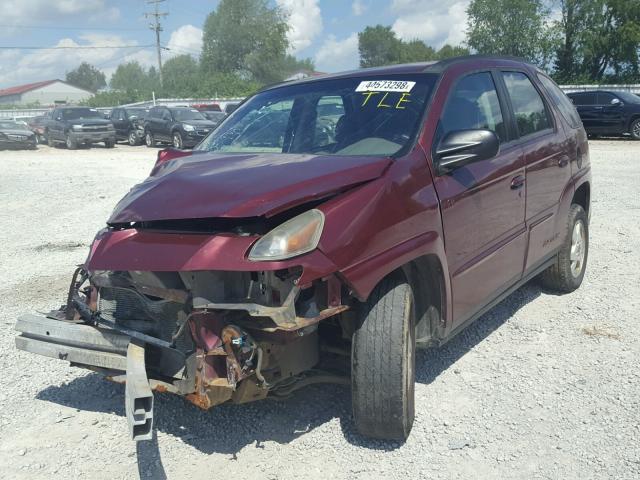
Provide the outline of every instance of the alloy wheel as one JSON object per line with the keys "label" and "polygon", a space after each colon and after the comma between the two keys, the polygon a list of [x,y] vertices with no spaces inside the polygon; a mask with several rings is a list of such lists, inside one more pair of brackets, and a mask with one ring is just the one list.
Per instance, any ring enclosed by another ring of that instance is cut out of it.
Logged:
{"label": "alloy wheel", "polygon": [[580,220],[574,224],[572,235],[570,254],[571,270],[572,275],[576,278],[581,274],[584,264],[586,249],[586,237],[584,223]]}

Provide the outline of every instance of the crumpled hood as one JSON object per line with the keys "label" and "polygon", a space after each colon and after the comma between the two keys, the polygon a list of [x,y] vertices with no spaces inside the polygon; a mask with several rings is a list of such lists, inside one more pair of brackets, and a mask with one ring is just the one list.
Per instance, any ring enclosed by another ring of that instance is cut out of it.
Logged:
{"label": "crumpled hood", "polygon": [[134,187],[117,205],[108,223],[113,224],[143,221],[230,217],[240,218],[272,215],[286,209],[379,177],[392,160],[387,157],[367,157],[296,154],[214,154],[206,152],[195,152],[190,156],[178,158],[161,165],[152,176]]}

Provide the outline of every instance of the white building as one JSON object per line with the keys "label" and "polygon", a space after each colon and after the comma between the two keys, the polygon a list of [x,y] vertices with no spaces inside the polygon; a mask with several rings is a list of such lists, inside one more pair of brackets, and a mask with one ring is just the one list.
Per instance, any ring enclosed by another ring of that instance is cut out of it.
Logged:
{"label": "white building", "polygon": [[9,105],[24,105],[38,103],[44,106],[69,103],[76,103],[89,98],[94,94],[90,91],[79,88],[61,80],[56,79],[52,80],[17,86],[0,90],[0,104]]}

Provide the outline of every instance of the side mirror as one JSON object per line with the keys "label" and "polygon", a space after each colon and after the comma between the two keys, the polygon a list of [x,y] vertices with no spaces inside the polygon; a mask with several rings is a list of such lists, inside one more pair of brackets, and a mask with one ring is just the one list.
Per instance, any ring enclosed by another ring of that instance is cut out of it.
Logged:
{"label": "side mirror", "polygon": [[439,174],[445,174],[455,169],[474,162],[485,160],[495,157],[499,150],[499,140],[495,133],[489,130],[481,129],[476,129],[472,130],[465,130],[453,131],[447,134],[440,142],[437,147],[434,160]]}
{"label": "side mirror", "polygon": [[616,98],[613,98],[610,103],[613,106],[623,106],[623,104],[620,99]]}

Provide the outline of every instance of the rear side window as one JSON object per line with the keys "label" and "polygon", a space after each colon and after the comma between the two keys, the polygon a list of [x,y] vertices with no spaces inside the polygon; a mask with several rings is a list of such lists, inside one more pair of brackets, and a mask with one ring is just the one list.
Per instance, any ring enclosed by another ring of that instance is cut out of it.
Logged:
{"label": "rear side window", "polygon": [[556,84],[552,80],[545,76],[539,74],[538,77],[547,92],[553,103],[567,122],[572,128],[578,128],[581,124],[580,118],[572,102]]}
{"label": "rear side window", "polygon": [[455,86],[451,93],[441,117],[440,124],[443,135],[456,130],[487,129],[495,132],[502,143],[506,140],[505,126],[495,85],[491,74],[487,72],[482,72],[469,75],[461,79]]}
{"label": "rear side window", "polygon": [[572,94],[571,99],[575,105],[581,106],[596,105],[596,97],[595,93],[578,93],[576,94]]}
{"label": "rear side window", "polygon": [[552,128],[552,124],[547,112],[543,101],[540,95],[526,75],[520,72],[502,72],[505,83],[513,108],[520,136],[524,136],[528,135]]}

